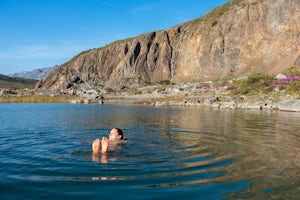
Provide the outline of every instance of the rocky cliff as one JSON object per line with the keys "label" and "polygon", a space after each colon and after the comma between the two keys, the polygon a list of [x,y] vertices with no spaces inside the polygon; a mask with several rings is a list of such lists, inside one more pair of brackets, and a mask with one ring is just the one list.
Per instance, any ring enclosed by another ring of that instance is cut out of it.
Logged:
{"label": "rocky cliff", "polygon": [[157,82],[163,80],[169,80],[173,82],[185,82],[222,79],[236,77],[247,74],[254,67],[264,70],[269,73],[279,73],[292,66],[300,67],[300,0],[234,0],[213,10],[201,18],[161,31],[156,31],[121,41],[117,41],[101,48],[89,50],[78,55],[52,72],[43,80],[38,83],[37,87],[47,89],[64,89],[84,84],[89,87],[112,86],[135,84],[141,84],[147,82]]}

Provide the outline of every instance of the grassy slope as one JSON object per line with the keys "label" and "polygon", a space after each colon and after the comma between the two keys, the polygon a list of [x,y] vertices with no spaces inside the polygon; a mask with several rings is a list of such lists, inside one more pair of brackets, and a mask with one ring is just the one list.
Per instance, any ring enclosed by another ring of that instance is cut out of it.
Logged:
{"label": "grassy slope", "polygon": [[19,78],[11,77],[0,74],[0,88],[14,88],[18,89],[27,88],[33,88],[37,81],[35,80],[27,79],[23,78]]}
{"label": "grassy slope", "polygon": [[206,14],[205,15],[193,20],[192,21],[193,24],[200,22],[205,21],[212,19],[215,19],[226,13],[231,10],[236,6],[246,5],[244,4],[244,0],[232,0],[220,6],[213,9]]}

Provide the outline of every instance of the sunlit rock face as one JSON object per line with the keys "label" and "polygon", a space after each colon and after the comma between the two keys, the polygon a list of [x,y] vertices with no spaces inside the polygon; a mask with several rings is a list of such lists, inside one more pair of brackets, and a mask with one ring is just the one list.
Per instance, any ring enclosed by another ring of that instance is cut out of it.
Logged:
{"label": "sunlit rock face", "polygon": [[62,65],[37,84],[37,88],[52,89],[64,89],[84,84],[87,87],[110,86],[110,87],[123,85],[138,84],[168,80],[176,83],[198,81],[227,79],[245,75],[254,68],[261,69],[269,73],[280,73],[292,66],[300,67],[300,0],[235,0],[215,9],[201,18],[165,30],[148,33],[132,38],[115,42],[104,47],[81,53],[68,62]]}

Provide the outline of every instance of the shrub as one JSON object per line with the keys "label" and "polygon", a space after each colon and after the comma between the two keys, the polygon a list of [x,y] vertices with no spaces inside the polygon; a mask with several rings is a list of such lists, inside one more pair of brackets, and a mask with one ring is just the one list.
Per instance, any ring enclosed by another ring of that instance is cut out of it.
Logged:
{"label": "shrub", "polygon": [[266,91],[264,92],[270,91],[270,85],[272,85],[274,78],[271,76],[264,73],[258,72],[257,70],[253,70],[247,77],[243,79],[235,80],[233,82],[235,86],[235,89],[236,93],[246,94],[251,93],[256,93],[260,91]]}
{"label": "shrub", "polygon": [[287,74],[291,76],[300,76],[300,69],[296,67],[291,67],[287,70]]}
{"label": "shrub", "polygon": [[110,93],[116,92],[115,91],[115,90],[111,88],[107,87],[109,88],[105,88],[106,91]]}
{"label": "shrub", "polygon": [[170,80],[163,80],[159,82],[159,84],[164,85],[170,85],[171,84]]}
{"label": "shrub", "polygon": [[289,74],[291,74],[292,75],[288,75],[286,78],[277,80],[273,82],[274,88],[278,88],[280,90],[285,90],[291,93],[298,92],[300,91],[300,80],[299,71],[297,70],[291,69],[293,70],[289,70]]}
{"label": "shrub", "polygon": [[293,93],[300,92],[300,80],[296,80],[291,82],[286,86],[286,91],[287,91],[291,93]]}

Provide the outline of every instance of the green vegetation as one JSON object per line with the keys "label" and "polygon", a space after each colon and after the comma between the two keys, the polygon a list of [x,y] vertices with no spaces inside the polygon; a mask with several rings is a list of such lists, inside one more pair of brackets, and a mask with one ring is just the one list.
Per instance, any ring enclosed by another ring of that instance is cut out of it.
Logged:
{"label": "green vegetation", "polygon": [[[205,15],[201,17],[194,20],[192,21],[193,25],[198,23],[198,22],[210,20],[209,19],[215,18],[214,19],[220,16],[234,8],[236,6],[243,5],[244,1],[245,0],[233,0],[221,6],[215,8]],[[216,25],[215,21],[213,24],[214,25]]]}
{"label": "green vegetation", "polygon": [[163,80],[159,82],[159,84],[164,85],[171,85],[172,84],[170,80]]}
{"label": "green vegetation", "polygon": [[[126,38],[121,40],[117,40],[102,47],[96,49],[98,50],[102,50],[111,46],[111,45],[115,45],[116,44],[129,42],[136,38],[137,37],[135,37],[130,38]],[[138,37],[140,36],[136,36]]]}
{"label": "green vegetation", "polygon": [[296,93],[300,93],[300,80],[296,80],[292,82],[283,87],[283,89],[284,89],[289,93],[293,93],[291,94]]}
{"label": "green vegetation", "polygon": [[116,92],[115,91],[115,90],[109,87],[105,88],[106,91],[110,93]]}
{"label": "green vegetation", "polygon": [[273,75],[271,75],[264,73],[260,72],[257,70],[253,70],[246,78],[233,80],[233,90],[232,88],[233,93],[238,94],[249,94],[266,93],[276,91],[284,91],[291,94],[296,94],[300,93],[300,70],[294,67],[291,67],[286,73],[286,77],[281,79],[275,79]]}
{"label": "green vegetation", "polygon": [[300,91],[300,72],[299,68],[294,67],[290,67],[285,74],[287,75],[287,77],[277,81],[273,83],[272,88],[277,87],[278,89],[287,91],[289,93],[293,94],[298,93],[299,95]]}
{"label": "green vegetation", "polygon": [[292,67],[289,68],[286,72],[287,75],[292,76],[300,76],[300,70],[297,68],[292,66]]}
{"label": "green vegetation", "polygon": [[88,49],[90,50],[86,50],[81,52],[69,60],[66,64],[73,61],[79,57],[80,56],[92,50],[93,49]]}
{"label": "green vegetation", "polygon": [[242,79],[237,79],[233,81],[234,87],[234,93],[241,94],[255,94],[258,92],[264,91],[265,92],[269,91],[269,87],[273,82],[275,80],[273,77],[273,76],[263,73],[260,72],[256,70],[253,70],[246,78]]}
{"label": "green vegetation", "polygon": [[37,81],[36,80],[21,78],[11,77],[0,74],[0,88],[14,88],[18,89],[27,88],[33,88],[35,85]]}

